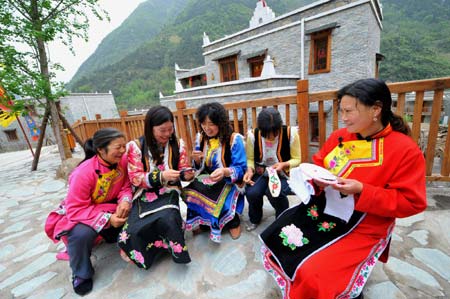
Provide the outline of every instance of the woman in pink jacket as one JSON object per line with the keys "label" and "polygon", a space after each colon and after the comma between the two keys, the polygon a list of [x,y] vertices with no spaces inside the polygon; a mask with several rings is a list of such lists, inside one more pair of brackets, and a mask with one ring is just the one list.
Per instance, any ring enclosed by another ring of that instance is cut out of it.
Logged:
{"label": "woman in pink jacket", "polygon": [[126,142],[123,133],[113,128],[106,128],[98,131],[94,134],[93,138],[86,141],[84,148],[85,152],[85,158],[70,175],[68,194],[57,209],[51,212],[46,221],[45,230],[48,236],[55,242],[62,240],[66,245],[68,251],[70,266],[72,270],[72,282],[75,293],[82,295],[86,294],[92,290],[94,270],[90,260],[91,253],[96,239],[100,236],[107,242],[116,242],[120,230],[127,218],[131,205],[132,196],[130,183],[127,175]]}

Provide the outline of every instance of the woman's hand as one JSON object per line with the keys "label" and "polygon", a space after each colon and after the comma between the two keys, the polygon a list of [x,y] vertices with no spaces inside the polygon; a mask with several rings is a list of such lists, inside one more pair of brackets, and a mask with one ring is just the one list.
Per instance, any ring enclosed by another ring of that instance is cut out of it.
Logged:
{"label": "woman's hand", "polygon": [[253,169],[249,167],[244,175],[243,180],[243,182],[252,186],[256,183],[252,180],[254,174],[254,170]]}
{"label": "woman's hand", "polygon": [[164,182],[175,182],[179,180],[180,176],[180,171],[171,169],[169,169],[162,172],[162,177]]}
{"label": "woman's hand", "polygon": [[125,218],[128,217],[129,212],[131,209],[132,204],[131,203],[126,201],[123,201],[117,205],[115,214],[117,214],[117,216],[121,218]]}
{"label": "woman's hand", "polygon": [[180,172],[180,178],[185,181],[190,181],[194,178],[196,170],[192,168],[189,168],[181,170],[182,174]]}
{"label": "woman's hand", "polygon": [[363,189],[363,185],[364,184],[359,181],[354,179],[350,179],[338,178],[338,183],[331,186],[334,188],[334,189],[345,195],[356,194],[361,193]]}
{"label": "woman's hand", "polygon": [[120,217],[115,213],[113,214],[112,214],[109,221],[110,221],[111,226],[115,227],[116,228],[120,227],[124,225],[127,219],[127,217]]}
{"label": "woman's hand", "polygon": [[279,173],[283,171],[284,171],[285,168],[289,166],[289,163],[287,162],[278,162],[271,166],[273,167],[272,168],[274,169]]}
{"label": "woman's hand", "polygon": [[196,164],[200,164],[202,159],[203,159],[203,155],[204,156],[202,151],[200,151],[194,150],[191,155],[192,159],[194,160]]}
{"label": "woman's hand", "polygon": [[227,176],[227,172],[229,172],[229,169],[227,168],[219,168],[215,170],[210,174],[210,177],[213,182],[217,182],[221,180],[225,177]]}

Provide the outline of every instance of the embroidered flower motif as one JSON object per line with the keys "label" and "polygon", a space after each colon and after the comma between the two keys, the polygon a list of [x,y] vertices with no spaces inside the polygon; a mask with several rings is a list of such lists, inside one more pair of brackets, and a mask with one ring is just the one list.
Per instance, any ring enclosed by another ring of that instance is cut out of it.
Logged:
{"label": "embroidered flower motif", "polygon": [[151,192],[147,192],[145,195],[145,200],[144,197],[141,199],[144,199],[144,201],[151,202],[152,202],[158,198],[159,197],[155,194],[157,193]]}
{"label": "embroidered flower motif", "polygon": [[156,167],[161,171],[163,171],[165,169],[164,164],[161,164]]}
{"label": "embroidered flower motif", "polygon": [[119,235],[119,242],[127,244],[126,243],[126,242],[129,238],[129,237],[128,233],[124,230],[122,230]]}
{"label": "embroidered flower motif", "polygon": [[136,250],[132,250],[130,253],[130,257],[135,261],[145,267],[144,262],[144,258],[141,252],[140,252]]}
{"label": "embroidered flower motif", "polygon": [[340,166],[341,162],[344,162],[348,160],[348,158],[355,149],[356,147],[354,144],[350,145],[344,143],[342,149],[335,152],[336,154],[329,162],[329,166],[330,170],[332,170]]}
{"label": "embroidered flower motif", "polygon": [[163,187],[159,189],[159,195],[161,195],[165,193],[168,189],[165,187]]}
{"label": "embroidered flower motif", "polygon": [[278,277],[277,278],[277,283],[280,287],[284,287],[286,283],[286,281],[280,276]]}
{"label": "embroidered flower motif", "polygon": [[319,215],[319,214],[317,210],[319,208],[315,205],[311,206],[308,210],[307,215],[311,217],[313,220],[317,220]]}
{"label": "embroidered flower motif", "polygon": [[176,242],[170,241],[168,241],[164,239],[160,240],[157,240],[152,243],[149,243],[147,246],[147,250],[148,250],[153,247],[165,249],[168,249],[175,257],[174,253],[177,254],[178,254],[184,251],[187,251],[187,246],[184,246],[184,247],[180,244]]}
{"label": "embroidered flower motif", "polygon": [[335,227],[337,223],[329,222],[324,221],[324,222],[318,224],[319,229],[317,230],[320,231],[329,231]]}
{"label": "embroidered flower motif", "polygon": [[371,266],[375,265],[376,262],[375,257],[371,257],[368,261],[367,263],[370,267]]}
{"label": "embroidered flower motif", "polygon": [[293,224],[283,227],[279,235],[283,240],[283,245],[288,247],[292,249],[290,250],[294,250],[297,248],[309,243],[308,239],[303,237],[303,232]]}
{"label": "embroidered flower motif", "polygon": [[364,276],[361,275],[359,276],[358,277],[355,283],[357,284],[355,285],[362,286],[365,284],[365,280]]}

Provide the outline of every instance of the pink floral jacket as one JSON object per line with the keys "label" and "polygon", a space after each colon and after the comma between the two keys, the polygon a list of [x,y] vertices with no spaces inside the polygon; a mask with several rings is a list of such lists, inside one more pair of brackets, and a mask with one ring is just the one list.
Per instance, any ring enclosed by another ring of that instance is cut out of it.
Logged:
{"label": "pink floral jacket", "polygon": [[118,203],[125,201],[131,202],[132,198],[132,191],[127,172],[127,157],[123,155],[122,160],[114,171],[109,169],[106,164],[97,155],[79,165],[71,174],[69,180],[69,189],[66,198],[57,209],[51,212],[46,220],[45,230],[48,236],[56,242],[67,232],[71,230],[77,223],[82,223],[91,227],[98,232],[104,228],[109,226],[109,220],[111,216],[115,211]]}

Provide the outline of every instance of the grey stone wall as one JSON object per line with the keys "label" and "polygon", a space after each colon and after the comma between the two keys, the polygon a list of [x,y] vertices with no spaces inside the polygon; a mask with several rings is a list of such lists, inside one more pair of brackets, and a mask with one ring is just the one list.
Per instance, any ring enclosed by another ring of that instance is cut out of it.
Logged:
{"label": "grey stone wall", "polygon": [[[0,152],[7,152],[12,151],[25,150],[29,148],[27,144],[26,140],[17,120],[16,120],[9,125],[9,126],[5,128],[0,126]],[[20,120],[24,130],[33,148],[37,147],[37,141],[32,141],[30,132],[26,122],[24,118],[20,116]],[[46,132],[46,136],[44,139],[44,145],[54,144],[54,140],[51,127],[47,126]],[[15,130],[18,140],[9,141],[6,132],[10,130]],[[38,127],[40,127],[40,119],[36,116],[32,116]]]}
{"label": "grey stone wall", "polygon": [[[332,30],[331,70],[329,73],[313,74],[309,75],[308,71],[310,48],[310,35],[305,35],[304,42],[304,70],[305,78],[310,80],[310,90],[315,91],[338,88],[357,79],[375,76],[375,54],[379,52],[380,38],[380,29],[369,2],[353,7],[349,8],[305,22],[305,30],[311,30],[335,22],[339,26]],[[301,18],[311,16],[343,5],[343,1],[335,1],[325,5],[303,12],[294,13],[284,18],[274,22],[243,33],[204,48],[205,54],[205,65],[202,70],[206,70],[208,85],[220,83],[220,67],[216,59],[239,51],[238,62],[238,72],[240,80],[250,77],[250,71],[247,59],[251,53],[256,53],[267,48],[267,54],[273,58],[276,74],[301,76],[301,26],[299,22]],[[292,27],[282,29],[250,39],[245,39],[296,22]]]}
{"label": "grey stone wall", "polygon": [[[380,34],[380,28],[376,23],[369,3],[341,11],[335,14],[329,15],[325,18],[316,19],[306,23],[306,28],[316,28],[333,22],[337,22],[339,27],[332,30],[331,69],[329,73],[306,75],[306,79],[309,79],[309,86],[311,91],[316,91],[334,89],[339,88],[358,79],[364,78],[373,77],[375,73],[375,53],[379,52]],[[308,74],[309,57],[310,49],[310,38],[308,35],[305,45],[305,74]]]}

